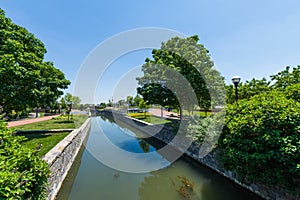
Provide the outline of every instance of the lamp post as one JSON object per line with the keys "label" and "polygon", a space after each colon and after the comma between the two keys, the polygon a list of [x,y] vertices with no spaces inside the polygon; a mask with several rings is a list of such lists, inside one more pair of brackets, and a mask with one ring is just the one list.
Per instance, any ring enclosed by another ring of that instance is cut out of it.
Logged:
{"label": "lamp post", "polygon": [[239,76],[233,76],[232,79],[233,84],[234,83],[235,89],[236,99],[236,103],[238,100],[238,85],[241,79]]}

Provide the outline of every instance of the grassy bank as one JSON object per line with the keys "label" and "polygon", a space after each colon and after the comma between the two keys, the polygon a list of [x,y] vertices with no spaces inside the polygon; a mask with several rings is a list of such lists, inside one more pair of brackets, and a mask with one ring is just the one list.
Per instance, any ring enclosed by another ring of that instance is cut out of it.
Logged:
{"label": "grassy bank", "polygon": [[172,122],[171,120],[165,119],[160,118],[152,115],[149,113],[131,113],[127,115],[130,116],[130,117],[138,119],[152,124],[164,124]]}
{"label": "grassy bank", "polygon": [[[65,129],[73,129],[78,128],[85,122],[88,117],[87,115],[74,115],[72,120],[71,118],[69,121],[67,116],[60,116],[47,121],[38,122],[30,124],[22,125],[23,126],[14,127],[14,129],[19,130],[42,130]],[[39,146],[41,148],[40,149],[37,154],[41,156],[45,155],[48,152],[58,143],[70,133],[71,132],[61,132],[57,133],[25,133],[20,135],[23,136],[27,139],[21,144],[31,149],[34,149]]]}
{"label": "grassy bank", "polygon": [[27,139],[21,144],[31,149],[35,149],[36,147],[40,146],[40,148],[38,152],[37,151],[37,155],[41,157],[51,150],[54,146],[58,143],[70,133],[71,132],[62,132],[58,133],[28,133],[23,135]]}

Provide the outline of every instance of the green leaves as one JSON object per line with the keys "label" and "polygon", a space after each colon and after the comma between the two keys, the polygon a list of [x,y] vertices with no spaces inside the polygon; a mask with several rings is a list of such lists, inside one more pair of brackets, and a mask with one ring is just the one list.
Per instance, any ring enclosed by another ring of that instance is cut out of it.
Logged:
{"label": "green leaves", "polygon": [[[145,63],[142,67],[143,77],[137,78],[139,85],[141,86],[138,91],[148,103],[153,104],[151,103],[159,104],[163,106],[167,105],[178,108],[191,110],[196,104],[208,111],[211,105],[218,105],[223,104],[225,99],[224,84],[224,79],[217,70],[213,69],[214,64],[210,57],[207,50],[202,44],[198,44],[199,39],[197,35],[189,37],[185,38],[174,37],[166,42],[162,42],[161,49],[153,49],[152,54],[153,60],[147,58]],[[197,102],[193,101],[191,96],[189,93],[195,94]],[[183,86],[187,82],[192,91],[188,91],[187,87]]]}
{"label": "green leaves", "polygon": [[23,111],[28,107],[45,106],[50,104],[56,100],[62,93],[61,89],[66,89],[70,82],[71,81],[66,80],[64,74],[59,70],[54,67],[53,63],[43,61],[46,51],[44,44],[25,29],[11,22],[12,21],[4,16],[4,11],[0,9],[0,18],[1,22],[0,31],[0,102],[8,116],[14,111]]}
{"label": "green leaves", "polygon": [[273,89],[271,92],[255,95],[248,100],[240,100],[239,104],[229,105],[226,110],[226,125],[223,130],[223,134],[219,143],[222,149],[222,162],[227,169],[234,171],[244,179],[252,181],[261,181],[270,184],[280,184],[291,190],[299,189],[300,177],[300,171],[298,167],[300,160],[300,133],[299,129],[300,123],[300,103],[286,97],[285,92],[281,92]]}
{"label": "green leaves", "polygon": [[34,150],[27,149],[21,146],[20,142],[24,140],[24,137],[14,136],[12,135],[12,131],[6,128],[4,123],[0,120],[0,189],[0,199],[45,199],[47,182],[47,178],[49,173],[48,165],[37,156]]}
{"label": "green leaves", "polygon": [[282,71],[276,74],[271,76],[271,80],[275,82],[273,86],[275,88],[285,89],[287,87],[294,84],[299,84],[300,82],[300,65],[298,65],[298,66],[294,68],[290,71],[290,67],[288,66]]}

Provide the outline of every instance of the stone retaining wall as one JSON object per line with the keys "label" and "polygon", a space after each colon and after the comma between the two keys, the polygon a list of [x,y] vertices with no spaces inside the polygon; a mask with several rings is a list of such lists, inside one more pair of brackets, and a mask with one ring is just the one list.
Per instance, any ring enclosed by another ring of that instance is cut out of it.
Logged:
{"label": "stone retaining wall", "polygon": [[72,132],[61,141],[44,156],[43,160],[47,162],[49,166],[51,173],[48,179],[49,185],[47,188],[48,197],[46,198],[49,200],[54,200],[64,180],[74,161],[83,142],[86,138],[90,129],[90,119],[87,119],[83,125],[78,129],[73,130]]}
{"label": "stone retaining wall", "polygon": [[[268,187],[262,184],[256,184],[252,183],[247,184],[243,183],[238,180],[236,175],[232,172],[224,169],[219,162],[218,155],[218,149],[215,149],[208,154],[204,157],[200,158],[199,154],[200,146],[193,142],[187,150],[183,150],[180,146],[185,146],[180,144],[174,144],[172,140],[175,134],[171,129],[162,125],[153,125],[146,122],[125,116],[121,113],[115,111],[105,110],[101,112],[101,113],[109,117],[113,117],[118,124],[118,121],[125,123],[141,131],[150,135],[163,142],[172,146],[181,151],[186,155],[192,158],[197,161],[203,165],[208,167],[225,177],[229,179],[242,187],[247,189],[255,193],[259,196],[265,199],[284,200],[296,200],[296,198],[291,196],[278,187]],[[154,136],[153,133],[157,133]]]}

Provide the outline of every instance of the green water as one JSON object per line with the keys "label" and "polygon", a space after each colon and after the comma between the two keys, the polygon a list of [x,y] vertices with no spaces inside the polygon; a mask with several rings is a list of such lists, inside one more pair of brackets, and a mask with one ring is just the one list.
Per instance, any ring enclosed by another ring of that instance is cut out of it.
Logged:
{"label": "green water", "polygon": [[[57,198],[62,199],[80,200],[85,199],[94,200],[122,200],[183,200],[187,199],[212,200],[236,200],[241,199],[245,200],[260,199],[255,195],[241,188],[214,172],[200,165],[191,159],[184,157],[173,163],[169,163],[167,159],[157,153],[156,150],[157,145],[151,145],[147,142],[140,139],[136,139],[136,135],[142,133],[134,133],[129,130],[103,118],[92,118],[91,130],[86,145],[81,150]],[[121,158],[128,154],[120,155],[114,154],[114,150],[107,149],[100,135],[105,136],[115,145],[123,150],[141,155],[145,153],[155,155],[144,159],[133,159],[129,157],[127,159],[132,160],[131,164],[139,166],[159,166],[164,168],[162,169],[146,173],[130,173],[118,170],[108,166],[111,162],[98,161],[105,157],[99,154],[104,154],[112,160],[120,160],[120,162],[126,162],[126,158]],[[98,128],[101,127],[102,131]]]}

